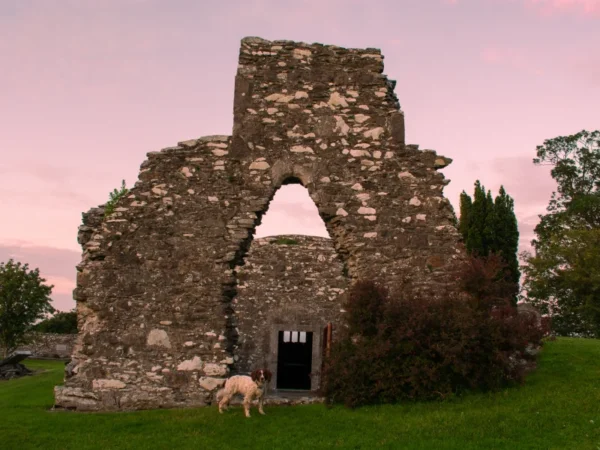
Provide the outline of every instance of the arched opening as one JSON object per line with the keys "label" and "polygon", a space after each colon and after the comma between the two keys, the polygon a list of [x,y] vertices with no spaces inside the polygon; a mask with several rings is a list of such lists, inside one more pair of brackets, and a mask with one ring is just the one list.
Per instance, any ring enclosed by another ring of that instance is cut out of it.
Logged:
{"label": "arched opening", "polygon": [[318,236],[328,238],[330,237],[316,206],[305,187],[298,181],[294,179],[287,179],[283,186],[277,190],[260,224],[256,229],[254,237],[259,238],[280,235],[299,235]]}
{"label": "arched opening", "polygon": [[236,373],[246,373],[258,368],[269,368],[274,375],[273,386],[279,394],[288,395],[290,391],[316,391],[320,386],[320,377],[328,333],[324,332],[340,320],[342,297],[348,283],[343,262],[335,248],[317,206],[299,179],[288,176],[275,192],[258,219],[259,223],[252,236],[248,236],[247,249],[234,267],[235,294],[231,299],[231,314],[234,319],[230,325],[235,327],[236,338],[233,350]]}

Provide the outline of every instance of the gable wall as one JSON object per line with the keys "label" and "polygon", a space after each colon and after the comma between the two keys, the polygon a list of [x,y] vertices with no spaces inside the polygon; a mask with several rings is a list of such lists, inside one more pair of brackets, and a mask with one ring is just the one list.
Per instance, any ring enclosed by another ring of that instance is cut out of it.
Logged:
{"label": "gable wall", "polygon": [[139,179],[127,196],[119,201],[115,212],[104,220],[102,208],[89,210],[79,231],[83,251],[75,293],[81,330],[73,354],[73,373],[56,392],[56,404],[63,407],[98,410],[191,406],[209,403],[220,379],[249,362],[235,358],[240,339],[238,318],[234,307],[239,291],[239,275],[254,232],[278,187],[292,178],[306,186],[331,236],[332,244],[349,279],[369,278],[390,283],[409,278],[414,288],[436,292],[452,285],[455,260],[461,256],[451,206],[441,193],[448,181],[436,170],[447,165],[451,160],[404,143],[404,118],[392,89],[394,84],[383,75],[383,58],[377,49],[345,49],[333,46],[246,38],[242,42],[235,90],[233,136],[212,136],[180,142],[178,146],[151,153],[141,167]]}

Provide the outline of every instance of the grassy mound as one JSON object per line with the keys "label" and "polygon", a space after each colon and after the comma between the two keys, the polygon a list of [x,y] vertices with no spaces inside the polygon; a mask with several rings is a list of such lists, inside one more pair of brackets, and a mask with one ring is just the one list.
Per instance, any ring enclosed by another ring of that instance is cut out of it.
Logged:
{"label": "grassy mound", "polygon": [[125,413],[96,413],[48,412],[53,403],[53,386],[62,382],[64,364],[58,362],[28,361],[29,368],[47,370],[37,375],[0,383],[0,449],[154,449],[287,448],[329,448],[476,449],[600,449],[600,340],[570,339],[564,338],[545,344],[537,371],[529,376],[524,386],[485,395],[471,395],[445,402],[413,403],[360,408],[353,410],[337,407],[328,410],[323,404],[292,407],[266,407],[267,416],[259,416],[254,410],[252,419],[245,419],[240,408],[234,408],[224,415],[218,415],[216,407],[185,410],[162,410]]}

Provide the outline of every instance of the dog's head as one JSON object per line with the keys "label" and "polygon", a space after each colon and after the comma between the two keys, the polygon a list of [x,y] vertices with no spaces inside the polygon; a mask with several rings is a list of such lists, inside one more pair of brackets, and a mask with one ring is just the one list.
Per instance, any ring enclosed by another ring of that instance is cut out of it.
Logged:
{"label": "dog's head", "polygon": [[267,369],[259,369],[252,372],[251,375],[252,380],[259,385],[262,385],[270,382],[272,377],[272,373]]}

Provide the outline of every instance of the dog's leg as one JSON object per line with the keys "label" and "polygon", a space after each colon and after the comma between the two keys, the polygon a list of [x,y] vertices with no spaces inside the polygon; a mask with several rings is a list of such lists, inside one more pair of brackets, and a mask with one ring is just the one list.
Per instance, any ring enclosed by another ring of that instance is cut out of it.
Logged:
{"label": "dog's leg", "polygon": [[224,394],[224,389],[219,389],[221,390],[217,391],[215,398],[218,406],[219,412],[222,412],[221,402],[223,398]]}
{"label": "dog's leg", "polygon": [[231,400],[235,394],[231,393],[232,394],[227,395],[225,400],[224,407],[225,410],[229,410],[228,409],[230,405]]}
{"label": "dog's leg", "polygon": [[223,414],[223,410],[227,410],[229,403],[231,397],[229,393],[225,393],[223,396],[222,400],[219,403],[219,412]]}
{"label": "dog's leg", "polygon": [[262,415],[266,415],[266,414],[263,409],[264,396],[261,395],[259,398],[258,403],[258,409],[260,414]]}
{"label": "dog's leg", "polygon": [[250,409],[252,400],[252,396],[251,395],[247,395],[244,397],[243,404],[245,415],[247,418],[251,417],[250,414]]}

